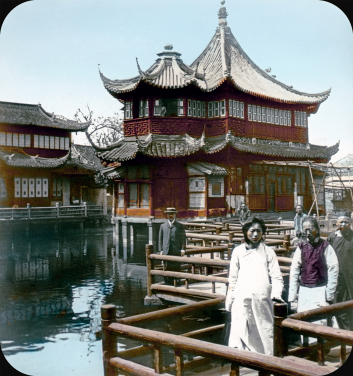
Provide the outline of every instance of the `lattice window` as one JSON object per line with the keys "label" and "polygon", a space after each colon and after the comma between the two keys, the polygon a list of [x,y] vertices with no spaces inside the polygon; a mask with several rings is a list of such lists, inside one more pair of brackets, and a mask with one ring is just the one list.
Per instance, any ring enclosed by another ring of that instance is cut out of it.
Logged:
{"label": "lattice window", "polygon": [[279,120],[278,111],[279,110],[275,109],[275,124],[279,124]]}
{"label": "lattice window", "polygon": [[262,122],[265,123],[266,123],[266,108],[264,107],[262,107],[261,111],[262,109]]}
{"label": "lattice window", "polygon": [[208,187],[208,196],[211,197],[224,197],[224,177],[212,176],[211,175],[208,179],[209,182]]}
{"label": "lattice window", "polygon": [[225,100],[221,100],[220,103],[220,116],[224,116],[222,117],[226,116],[226,102]]}
{"label": "lattice window", "polygon": [[6,133],[4,132],[0,132],[0,145],[1,145],[5,146],[6,144]]}
{"label": "lattice window", "polygon": [[270,108],[266,108],[267,123],[271,123],[271,110]]}
{"label": "lattice window", "polygon": [[282,125],[283,125],[283,112],[285,111],[279,110],[279,124]]}
{"label": "lattice window", "polygon": [[12,146],[12,133],[6,133],[6,146]]}
{"label": "lattice window", "polygon": [[127,101],[126,103],[125,101],[124,111],[125,119],[132,119],[133,117],[132,110],[133,112],[133,105],[132,101]]}
{"label": "lattice window", "polygon": [[253,111],[253,121],[255,121],[256,123],[257,119],[257,106],[253,105],[252,107]]}
{"label": "lattice window", "polygon": [[53,136],[49,136],[50,142],[50,149],[55,149],[55,137]]}
{"label": "lattice window", "polygon": [[39,147],[39,136],[37,135],[32,136],[34,137],[34,147],[37,148]]}
{"label": "lattice window", "polygon": [[275,113],[274,109],[271,108],[271,124],[274,124],[275,118]]}
{"label": "lattice window", "polygon": [[192,115],[193,117],[197,117],[197,101],[192,101]]}
{"label": "lattice window", "polygon": [[214,103],[214,115],[215,117],[219,117],[219,103],[220,102],[216,101]]}
{"label": "lattice window", "polygon": [[178,116],[184,116],[184,100],[182,99],[177,99],[178,105]]}
{"label": "lattice window", "polygon": [[19,137],[17,136],[20,136],[16,133],[14,133],[13,136],[13,145],[14,147],[18,147],[19,145]]}
{"label": "lattice window", "polygon": [[204,118],[205,118],[206,114],[205,113],[206,106],[205,102],[201,102],[201,117]]}
{"label": "lattice window", "polygon": [[229,102],[229,116],[233,116],[233,102],[235,105],[235,101],[234,101],[230,99]]}
{"label": "lattice window", "polygon": [[54,178],[52,184],[52,190],[53,188],[52,195],[54,196],[61,197],[62,195],[62,180],[59,178]]}
{"label": "lattice window", "polygon": [[290,126],[291,126],[291,111],[287,111],[287,125]]}
{"label": "lattice window", "polygon": [[60,148],[61,150],[65,150],[65,137],[60,137]]}
{"label": "lattice window", "polygon": [[213,118],[214,114],[214,103],[212,102],[208,102],[208,118]]}
{"label": "lattice window", "polygon": [[27,134],[25,136],[25,147],[31,147],[31,135]]}
{"label": "lattice window", "polygon": [[201,117],[201,102],[199,101],[197,101],[197,117]]}
{"label": "lattice window", "polygon": [[60,137],[55,136],[55,149],[59,149],[60,147]]}
{"label": "lattice window", "polygon": [[24,147],[25,145],[25,135],[23,134],[19,134],[19,147]]}
{"label": "lattice window", "polygon": [[253,117],[252,116],[252,105],[248,105],[248,120],[251,121],[252,121]]}
{"label": "lattice window", "polygon": [[154,116],[160,116],[161,114],[161,101],[158,99],[156,99],[154,103]]}
{"label": "lattice window", "polygon": [[286,127],[287,123],[287,111],[283,111],[283,125],[285,125]]}
{"label": "lattice window", "polygon": [[261,116],[262,111],[260,106],[257,106],[257,121],[260,122],[261,122],[262,119]]}
{"label": "lattice window", "polygon": [[69,150],[70,146],[70,139],[71,138],[67,137],[65,139],[65,150]]}

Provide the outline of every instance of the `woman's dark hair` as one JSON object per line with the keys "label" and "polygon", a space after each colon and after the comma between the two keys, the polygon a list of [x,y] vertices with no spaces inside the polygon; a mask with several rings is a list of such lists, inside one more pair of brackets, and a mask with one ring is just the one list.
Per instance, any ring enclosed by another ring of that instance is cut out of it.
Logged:
{"label": "woman's dark hair", "polygon": [[251,216],[244,224],[242,228],[242,231],[244,236],[245,242],[249,244],[249,240],[247,236],[247,233],[249,229],[254,223],[257,223],[261,225],[263,236],[266,232],[267,228],[264,221],[259,217],[255,216]]}
{"label": "woman's dark hair", "polygon": [[303,226],[305,222],[308,222],[314,226],[318,233],[319,236],[320,234],[320,226],[317,219],[311,216],[306,216],[308,217],[305,217],[302,223]]}

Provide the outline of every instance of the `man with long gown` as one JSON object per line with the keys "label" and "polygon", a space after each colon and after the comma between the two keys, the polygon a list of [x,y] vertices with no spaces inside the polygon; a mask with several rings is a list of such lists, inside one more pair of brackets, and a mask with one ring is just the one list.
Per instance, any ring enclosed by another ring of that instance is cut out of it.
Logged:
{"label": "man with long gown", "polygon": [[[339,263],[339,267],[338,282],[334,302],[338,303],[350,300],[353,300],[353,232],[351,228],[351,214],[348,212],[338,212],[337,227],[337,231],[330,234],[327,240],[336,252]],[[340,328],[353,331],[353,309],[350,312],[344,313],[336,317]]]}

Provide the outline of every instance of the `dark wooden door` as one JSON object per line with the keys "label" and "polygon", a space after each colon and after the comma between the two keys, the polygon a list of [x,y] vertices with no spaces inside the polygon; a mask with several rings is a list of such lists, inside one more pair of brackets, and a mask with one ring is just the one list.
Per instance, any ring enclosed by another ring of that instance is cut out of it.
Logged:
{"label": "dark wooden door", "polygon": [[268,185],[268,211],[272,212],[276,211],[276,183],[274,182],[269,182]]}

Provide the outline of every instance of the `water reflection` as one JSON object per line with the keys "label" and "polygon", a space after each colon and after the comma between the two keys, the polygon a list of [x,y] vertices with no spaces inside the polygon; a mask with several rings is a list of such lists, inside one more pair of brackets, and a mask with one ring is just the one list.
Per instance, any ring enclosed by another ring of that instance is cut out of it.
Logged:
{"label": "water reflection", "polygon": [[[20,230],[2,233],[0,242],[0,338],[2,350],[10,363],[21,372],[40,376],[49,374],[43,362],[51,365],[50,374],[61,376],[66,366],[66,374],[83,374],[87,367],[87,374],[102,375],[103,371],[101,358],[100,329],[100,305],[107,303],[117,304],[119,316],[127,316],[146,311],[150,308],[143,307],[143,299],[146,294],[146,273],[144,249],[146,240],[140,231],[132,231],[132,241],[124,245],[116,243],[112,228],[96,228],[80,230],[71,227],[63,228],[57,236],[50,229],[43,226],[26,238]],[[57,361],[59,353],[65,360],[65,367]],[[54,369],[52,364],[58,364]]]}

